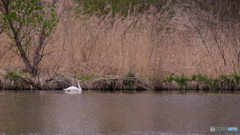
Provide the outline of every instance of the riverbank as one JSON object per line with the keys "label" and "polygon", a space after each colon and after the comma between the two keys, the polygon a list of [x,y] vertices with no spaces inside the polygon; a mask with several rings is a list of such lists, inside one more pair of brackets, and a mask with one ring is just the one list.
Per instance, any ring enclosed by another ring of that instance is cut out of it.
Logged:
{"label": "riverbank", "polygon": [[148,90],[153,89],[152,85],[149,83],[147,79],[136,77],[110,77],[112,78],[106,77],[107,78],[99,77],[93,78],[90,80],[82,80],[77,78],[76,75],[73,77],[68,76],[61,74],[54,75],[53,77],[47,76],[40,76],[33,78],[23,73],[19,73],[15,71],[7,71],[1,70],[0,75],[0,89],[11,90],[61,90],[70,86],[77,86],[77,82],[79,81],[83,90],[111,90],[109,91],[118,90]]}
{"label": "riverbank", "polygon": [[0,89],[11,90],[61,90],[70,86],[77,86],[77,82],[79,81],[83,90],[106,90],[110,91],[127,90],[193,90],[216,91],[227,90],[231,91],[240,90],[240,75],[236,73],[229,75],[222,75],[217,78],[209,77],[205,75],[201,74],[195,74],[190,77],[184,76],[186,75],[176,76],[170,75],[165,78],[163,82],[157,82],[153,80],[155,79],[150,79],[128,75],[126,75],[123,77],[103,77],[95,76],[91,78],[86,76],[83,78],[76,75],[70,76],[65,75],[61,74],[57,74],[51,77],[51,76],[44,75],[36,77],[30,77],[28,74],[15,71],[10,71],[0,70]]}

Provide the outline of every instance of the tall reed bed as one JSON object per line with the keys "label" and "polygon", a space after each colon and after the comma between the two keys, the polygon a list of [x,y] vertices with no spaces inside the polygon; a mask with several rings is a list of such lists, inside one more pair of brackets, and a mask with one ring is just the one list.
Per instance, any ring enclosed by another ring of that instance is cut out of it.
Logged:
{"label": "tall reed bed", "polygon": [[[156,8],[151,7],[143,14],[126,14],[126,16],[120,16],[118,13],[112,16],[111,12],[102,17],[96,12],[91,15],[81,14],[75,15],[74,5],[69,1],[62,0],[58,9],[61,16],[59,24],[55,34],[46,51],[52,54],[45,57],[41,65],[42,73],[47,73],[47,69],[51,72],[57,72],[69,74],[92,74],[121,75],[126,73],[131,70],[137,75],[150,76],[159,83],[159,88],[162,84],[162,77],[170,74],[179,75],[183,74],[190,75],[197,73],[203,73],[209,76],[217,76],[221,74],[228,74],[239,71],[240,53],[240,24],[234,17],[232,21],[220,21],[217,16],[210,11],[203,8],[208,6],[198,1],[178,1],[174,7],[175,15],[171,21],[168,20],[169,14],[159,14]],[[16,55],[9,52],[5,45],[8,41],[3,34],[0,39],[2,42],[0,52],[0,68],[23,68],[22,62],[18,59]]]}
{"label": "tall reed bed", "polygon": [[133,15],[129,13],[127,16],[121,16],[117,14],[113,17],[111,12],[101,18],[97,13],[90,16],[83,14],[78,15],[77,18],[73,17],[72,20],[68,19],[64,24],[64,28],[68,30],[63,34],[64,38],[64,50],[61,55],[67,61],[64,61],[64,69],[70,71],[79,73],[90,74],[94,73],[103,74],[111,74],[115,75],[124,74],[131,70],[142,75],[148,75],[152,74],[158,64],[161,58],[159,56],[163,57],[169,47],[165,40],[166,35],[169,31],[169,15],[160,13],[153,7],[151,7],[146,13],[142,14]]}

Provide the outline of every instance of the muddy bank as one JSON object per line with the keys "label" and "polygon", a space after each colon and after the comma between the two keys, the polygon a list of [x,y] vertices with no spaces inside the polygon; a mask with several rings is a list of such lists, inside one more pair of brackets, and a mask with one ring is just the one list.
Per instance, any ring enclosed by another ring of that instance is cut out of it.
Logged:
{"label": "muddy bank", "polygon": [[136,77],[130,77],[108,78],[96,78],[90,81],[85,81],[77,79],[60,74],[57,75],[53,77],[46,77],[42,76],[34,78],[33,78],[26,76],[15,75],[14,79],[11,74],[11,77],[5,77],[9,74],[5,71],[1,69],[0,78],[0,89],[11,90],[61,90],[70,86],[77,86],[77,82],[80,81],[81,87],[84,90],[111,90],[109,91],[116,90],[148,90],[153,89],[152,85],[145,79]]}
{"label": "muddy bank", "polygon": [[165,80],[160,88],[156,89],[154,83],[143,78],[135,77],[127,77],[105,78],[95,78],[91,80],[87,81],[80,80],[72,77],[67,76],[60,74],[53,76],[55,77],[41,76],[33,78],[25,75],[20,75],[13,72],[13,73],[2,70],[0,70],[0,89],[9,90],[61,90],[70,86],[77,86],[77,82],[80,81],[81,86],[83,90],[107,90],[111,91],[124,90],[178,90],[203,90],[208,91],[212,90],[216,91],[223,90],[240,90],[240,85],[239,80],[233,77],[226,79],[219,79],[214,81],[204,80],[197,78],[195,80],[181,81],[169,80],[167,81]]}
{"label": "muddy bank", "polygon": [[203,81],[199,81],[197,80],[195,81],[189,81],[185,84],[184,85],[180,84],[175,81],[167,82],[164,83],[163,88],[159,89],[160,90],[197,90],[212,91],[216,91],[227,90],[231,91],[240,90],[240,85],[238,83],[234,82],[228,82],[223,80],[218,82],[215,84],[209,84]]}

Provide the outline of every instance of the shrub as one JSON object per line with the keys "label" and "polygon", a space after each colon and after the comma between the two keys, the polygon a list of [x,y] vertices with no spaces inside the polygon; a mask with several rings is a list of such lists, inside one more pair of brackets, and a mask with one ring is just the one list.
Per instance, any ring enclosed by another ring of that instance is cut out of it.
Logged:
{"label": "shrub", "polygon": [[229,76],[233,77],[235,79],[237,84],[239,84],[240,79],[240,75],[237,73],[235,72]]}
{"label": "shrub", "polygon": [[20,82],[19,83],[20,74],[17,72],[13,70],[8,70],[5,75],[4,77],[5,79],[11,81],[9,82],[14,82],[16,86],[17,91],[18,90],[21,89]]}
{"label": "shrub", "polygon": [[193,74],[191,80],[195,81],[197,79],[197,75],[195,74]]}
{"label": "shrub", "polygon": [[5,79],[7,79],[14,82],[18,82],[18,80],[20,76],[17,72],[13,70],[12,72],[12,70],[8,70],[5,75]]}
{"label": "shrub", "polygon": [[176,79],[174,77],[172,74],[168,76],[167,77],[165,81],[166,82],[170,82]]}
{"label": "shrub", "polygon": [[188,81],[192,80],[191,79],[187,77],[187,76],[183,74],[180,76],[175,76],[175,78],[172,74],[168,76],[167,77],[165,81],[166,82],[176,81],[180,86],[182,90],[186,88],[188,83]]}
{"label": "shrub", "polygon": [[208,76],[203,74],[199,73],[197,77],[198,77],[199,80],[207,83],[209,80],[208,81]]}
{"label": "shrub", "polygon": [[176,78],[176,82],[181,86],[181,89],[183,89],[187,87],[187,84],[190,79],[186,76],[185,76],[183,73],[180,77]]}
{"label": "shrub", "polygon": [[226,75],[220,75],[219,79],[222,80],[224,80],[228,83],[230,83],[230,78]]}
{"label": "shrub", "polygon": [[135,77],[135,72],[134,72],[130,70],[126,75],[126,77]]}

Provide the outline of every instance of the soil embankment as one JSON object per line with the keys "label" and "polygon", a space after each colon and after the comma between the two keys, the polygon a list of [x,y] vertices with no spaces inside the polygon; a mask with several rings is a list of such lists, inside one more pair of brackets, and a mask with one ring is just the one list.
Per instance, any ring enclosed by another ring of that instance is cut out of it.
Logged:
{"label": "soil embankment", "polygon": [[175,78],[164,81],[161,87],[157,87],[153,82],[144,78],[134,77],[113,77],[109,78],[97,77],[91,80],[86,81],[67,76],[60,74],[56,75],[53,77],[49,77],[43,76],[32,78],[32,77],[16,74],[11,74],[4,70],[0,70],[0,89],[7,90],[61,90],[70,86],[77,86],[77,82],[79,81],[83,90],[105,90],[109,91],[128,90],[201,90],[210,91],[229,90],[231,91],[240,90],[240,86],[239,79],[234,77],[225,78],[221,77],[217,79],[201,79],[204,77],[197,77],[194,79],[185,79],[181,78],[177,79]]}
{"label": "soil embankment", "polygon": [[108,78],[96,78],[90,81],[84,81],[70,77],[63,75],[60,74],[53,77],[48,78],[43,76],[34,78],[27,76],[15,75],[10,77],[6,77],[8,76],[6,71],[2,70],[1,69],[0,80],[0,89],[13,90],[19,89],[24,90],[61,90],[70,86],[77,86],[77,82],[79,81],[81,82],[81,86],[83,90],[111,90],[109,91],[116,90],[146,90],[153,89],[153,88],[147,80],[142,78],[134,77],[130,77]]}

